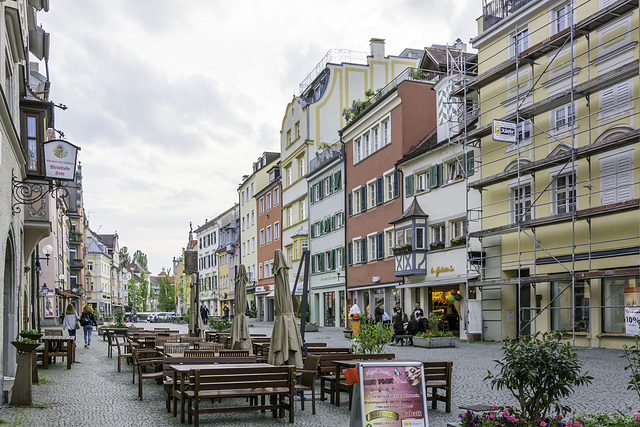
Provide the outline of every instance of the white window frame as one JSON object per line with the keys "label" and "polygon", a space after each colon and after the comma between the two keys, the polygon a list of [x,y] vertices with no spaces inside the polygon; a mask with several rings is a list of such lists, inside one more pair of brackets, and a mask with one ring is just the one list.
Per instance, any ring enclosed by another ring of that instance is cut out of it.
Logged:
{"label": "white window frame", "polygon": [[274,231],[274,241],[280,239],[280,223],[281,222],[277,221],[273,223]]}
{"label": "white window frame", "polygon": [[305,175],[305,168],[306,170],[305,163],[305,157],[304,155],[299,158],[298,157],[299,169],[299,178],[302,179]]}
{"label": "white window frame", "polygon": [[384,230],[385,248],[385,257],[389,257],[393,255],[393,251],[392,249],[394,245],[394,240],[395,236],[393,227],[390,227]]}
{"label": "white window frame", "polygon": [[553,16],[552,16],[554,24],[554,34],[564,30],[572,25],[573,21],[573,11],[570,3],[562,6],[553,10]]}
{"label": "white window frame", "polygon": [[271,209],[271,194],[269,191],[265,196],[266,211],[270,211]]}
{"label": "white window frame", "polygon": [[387,172],[383,175],[384,195],[384,202],[390,201],[394,199],[394,171],[392,170]]}
{"label": "white window frame", "polygon": [[381,134],[382,138],[381,143],[381,147],[391,144],[391,137],[390,120],[391,119],[387,118],[381,121]]}
{"label": "white window frame", "polygon": [[354,190],[353,189],[352,202],[352,211],[353,215],[359,214],[361,211],[361,200],[362,192],[360,187]]}
{"label": "white window frame", "polygon": [[260,229],[259,234],[259,243],[261,247],[265,245],[265,231],[264,229]]}
{"label": "white window frame", "polygon": [[371,154],[370,137],[369,132],[367,132],[362,135],[363,159],[369,157]]}
{"label": "white window frame", "polygon": [[556,109],[551,112],[552,116],[551,118],[553,125],[551,126],[552,130],[556,133],[561,133],[565,132],[570,131],[575,122],[576,118],[576,104],[568,103]]}
{"label": "white window frame", "polygon": [[335,218],[336,229],[343,227],[344,223],[343,222],[343,213],[342,211],[334,214]]}
{"label": "white window frame", "polygon": [[421,171],[416,173],[415,176],[415,192],[419,192],[428,191],[429,189],[428,182],[429,184],[429,174],[428,170],[424,170],[426,171]]}
{"label": "white window frame", "polygon": [[300,220],[300,221],[304,221],[307,219],[306,210],[306,200],[301,200],[299,203],[299,210],[300,216],[299,214]]}
{"label": "white window frame", "polygon": [[362,141],[360,137],[359,137],[354,140],[353,151],[354,149],[354,162],[352,163],[356,164],[359,163],[362,159]]}
{"label": "white window frame", "polygon": [[259,213],[260,215],[264,214],[264,199],[262,196],[259,200]]}
{"label": "white window frame", "polygon": [[278,188],[274,188],[273,193],[273,206],[277,206],[279,203],[279,190]]}
{"label": "white window frame", "polygon": [[[576,174],[569,170],[558,173],[552,174],[551,179],[554,180],[551,193],[552,195],[551,214],[557,214],[568,213],[577,210],[577,197]],[[567,182],[568,178],[571,182]]]}
{"label": "white window frame", "polygon": [[455,220],[450,222],[450,231],[451,239],[458,237],[466,236],[466,228],[467,226],[466,219],[458,219],[460,220]]}
{"label": "white window frame", "polygon": [[372,153],[378,151],[380,148],[380,127],[381,126],[377,125],[372,128],[371,132],[372,136]]}
{"label": "white window frame", "polygon": [[352,245],[354,253],[353,256],[353,263],[355,264],[359,264],[362,262],[361,245],[360,241],[363,238],[360,237],[352,239]]}
{"label": "white window frame", "polygon": [[442,242],[445,243],[446,241],[446,230],[445,223],[439,223],[431,226],[431,243],[434,244],[438,242]]}
{"label": "white window frame", "polygon": [[510,39],[510,45],[511,57],[514,57],[521,53],[529,48],[529,31],[528,27],[518,31],[518,33],[512,33]]}
{"label": "white window frame", "polygon": [[532,199],[533,201],[532,184],[530,181],[522,181],[518,187],[517,183],[509,186],[509,201],[510,223],[516,223],[517,218],[521,217],[521,213],[527,212],[523,219],[524,221],[528,221],[533,217],[532,212]]}
{"label": "white window frame", "polygon": [[376,180],[374,180],[367,183],[367,188],[368,198],[367,203],[368,209],[372,209],[376,207]]}
{"label": "white window frame", "polygon": [[272,229],[271,225],[268,225],[266,228],[266,244],[270,244],[272,241]]}
{"label": "white window frame", "polygon": [[370,262],[374,261],[378,259],[377,252],[377,233],[373,233],[368,235],[367,236],[367,249],[369,253],[368,256],[368,262]]}

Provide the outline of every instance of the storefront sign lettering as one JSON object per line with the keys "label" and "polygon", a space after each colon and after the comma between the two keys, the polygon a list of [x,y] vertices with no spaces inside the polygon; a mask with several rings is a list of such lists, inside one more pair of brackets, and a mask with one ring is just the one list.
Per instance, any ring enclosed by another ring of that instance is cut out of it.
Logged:
{"label": "storefront sign lettering", "polygon": [[439,266],[434,269],[432,266],[431,271],[431,273],[436,275],[437,278],[441,272],[452,272],[454,271],[454,267],[452,266],[447,266],[449,267],[443,266]]}

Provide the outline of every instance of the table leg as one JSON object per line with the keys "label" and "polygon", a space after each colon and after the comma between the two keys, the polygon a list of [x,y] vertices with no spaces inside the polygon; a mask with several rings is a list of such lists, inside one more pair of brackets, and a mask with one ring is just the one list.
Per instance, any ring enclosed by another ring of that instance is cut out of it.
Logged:
{"label": "table leg", "polygon": [[67,340],[67,369],[71,369],[71,367],[73,360],[73,348],[74,342],[73,340],[69,340],[68,342]]}
{"label": "table leg", "polygon": [[44,369],[48,369],[49,363],[49,349],[50,341],[47,340],[42,342],[44,342],[43,364]]}
{"label": "table leg", "polygon": [[338,388],[338,386],[340,379],[340,367],[336,365],[336,376],[334,385],[335,401],[335,406],[340,406],[340,392]]}
{"label": "table leg", "polygon": [[181,423],[185,423],[185,382],[184,373],[180,373],[181,380],[180,384],[181,394]]}

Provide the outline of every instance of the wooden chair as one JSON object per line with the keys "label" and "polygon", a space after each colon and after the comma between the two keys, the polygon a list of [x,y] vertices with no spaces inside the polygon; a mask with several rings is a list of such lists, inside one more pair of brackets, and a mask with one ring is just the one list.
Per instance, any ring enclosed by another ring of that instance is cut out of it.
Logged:
{"label": "wooden chair", "polygon": [[[47,336],[63,336],[63,331],[60,329],[44,329],[44,335]],[[53,344],[52,342],[52,349],[51,347],[52,352],[56,352],[58,353],[63,352],[63,349],[61,343],[57,343]],[[55,364],[57,357],[53,356],[52,360]]]}
{"label": "wooden chair", "polygon": [[[431,390],[431,395],[427,395],[427,402],[432,401],[432,409],[437,409],[437,401],[445,402],[447,414],[451,412],[452,378],[452,368],[453,362],[423,362],[424,370],[425,396],[430,388]],[[438,390],[444,390],[444,395],[438,394]]]}
{"label": "wooden chair", "polygon": [[166,354],[177,353],[182,353],[189,349],[189,343],[184,343],[180,342],[182,343],[165,343],[164,346],[164,353]]}
{"label": "wooden chair", "polygon": [[219,356],[222,357],[245,357],[249,356],[249,351],[247,350],[226,350],[224,349],[220,351]]}
{"label": "wooden chair", "polygon": [[124,357],[128,365],[133,359],[133,354],[131,348],[132,348],[129,341],[125,336],[121,336],[115,335],[115,347],[117,347],[118,355],[118,372],[121,372],[121,361]]}
{"label": "wooden chair", "polygon": [[216,351],[212,350],[185,350],[184,353],[184,357],[215,357],[217,356]]}
{"label": "wooden chair", "polygon": [[[143,395],[142,388],[142,381],[145,379],[161,380],[163,375],[162,369],[163,367],[163,357],[161,353],[154,349],[134,349],[134,359],[138,374],[138,396],[141,401]],[[147,372],[148,367],[153,368],[153,372]]]}
{"label": "wooden chair", "polygon": [[63,335],[63,331],[60,329],[44,329],[44,335],[47,336],[61,336]]}
{"label": "wooden chair", "polygon": [[192,347],[196,350],[214,350],[218,352],[223,349],[222,345],[218,343],[208,342],[195,342]]}
{"label": "wooden chair", "polygon": [[196,342],[201,342],[203,341],[202,338],[198,337],[194,337],[184,336],[180,338],[180,342],[192,344]]}
{"label": "wooden chair", "polygon": [[315,415],[316,411],[316,402],[315,383],[320,359],[320,355],[308,355],[305,360],[300,379],[300,383],[295,385],[295,391],[301,393],[301,409],[304,410],[304,391],[311,391],[312,397],[312,414]]}

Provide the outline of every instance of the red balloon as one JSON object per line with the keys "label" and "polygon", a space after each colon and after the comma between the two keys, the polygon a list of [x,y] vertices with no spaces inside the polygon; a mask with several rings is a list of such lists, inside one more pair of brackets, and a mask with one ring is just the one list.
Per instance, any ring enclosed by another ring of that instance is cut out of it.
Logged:
{"label": "red balloon", "polygon": [[457,292],[457,290],[453,289],[450,291],[451,295],[455,295]]}

